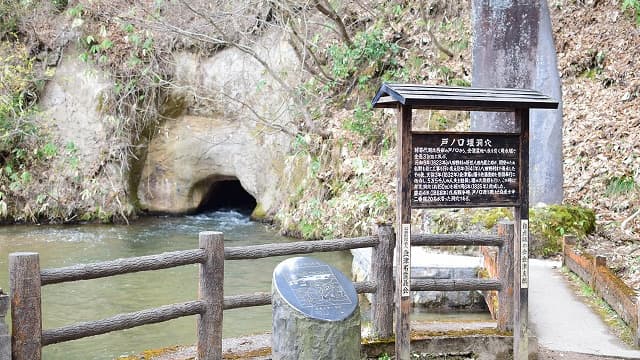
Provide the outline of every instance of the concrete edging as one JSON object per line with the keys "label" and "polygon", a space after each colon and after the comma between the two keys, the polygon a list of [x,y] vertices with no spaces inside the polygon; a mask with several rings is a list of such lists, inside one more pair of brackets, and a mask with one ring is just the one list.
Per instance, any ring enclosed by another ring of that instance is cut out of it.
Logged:
{"label": "concrete edging", "polygon": [[596,294],[606,301],[609,305],[633,331],[635,345],[640,346],[639,303],[635,291],[628,286],[614,273],[606,266],[606,257],[598,255],[596,257],[586,254],[579,254],[574,250],[576,242],[575,237],[566,235],[563,239],[563,265],[579,276],[584,282],[589,284]]}

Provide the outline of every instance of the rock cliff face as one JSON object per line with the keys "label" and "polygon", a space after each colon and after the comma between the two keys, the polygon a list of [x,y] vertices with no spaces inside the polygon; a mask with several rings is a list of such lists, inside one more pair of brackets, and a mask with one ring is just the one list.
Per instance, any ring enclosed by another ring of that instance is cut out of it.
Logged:
{"label": "rock cliff face", "polygon": [[38,126],[46,130],[47,140],[60,145],[55,148],[56,153],[64,156],[53,156],[45,168],[37,175],[39,192],[46,195],[34,212],[44,213],[58,220],[71,221],[84,220],[84,216],[91,215],[107,222],[116,211],[124,218],[133,210],[126,200],[126,187],[127,181],[123,178],[122,139],[116,130],[119,119],[106,113],[103,108],[108,99],[113,82],[109,75],[99,70],[91,64],[80,60],[79,55],[74,46],[68,46],[55,70],[55,74],[42,91],[38,104],[39,112],[37,116]]}
{"label": "rock cliff face", "polygon": [[45,110],[43,118],[50,120],[54,128],[54,132],[58,134],[65,144],[71,142],[77,146],[80,156],[86,163],[97,162],[109,135],[108,123],[109,119],[100,110],[104,92],[113,85],[107,75],[80,60],[72,45],[67,51],[61,62],[57,67],[54,78],[48,82],[38,105]]}
{"label": "rock cliff face", "polygon": [[244,125],[240,122],[219,118],[186,115],[165,122],[158,130],[149,146],[137,195],[142,205],[152,212],[182,213],[195,211],[218,181],[239,180],[243,188],[257,200],[258,207],[267,211],[272,208],[277,199],[276,189],[284,166],[282,157],[276,146],[264,143],[252,133],[253,129]]}
{"label": "rock cliff face", "polygon": [[[123,161],[114,155],[124,153],[120,147],[127,139],[116,133],[114,123],[120,121],[107,113],[103,108],[115,81],[89,63],[80,61],[74,45],[69,45],[53,79],[49,81],[39,103],[44,115],[42,122],[62,144],[74,144],[77,170],[88,181],[94,181],[97,193],[105,188],[120,195],[118,202],[127,202],[122,194],[129,188],[129,201],[136,202],[141,209],[153,212],[178,214],[196,211],[201,203],[213,195],[216,184],[221,181],[236,180],[257,202],[253,215],[258,218],[273,215],[282,196],[282,177],[292,175],[285,162],[286,156],[297,129],[292,120],[295,112],[290,96],[252,55],[233,48],[223,50],[210,57],[202,57],[186,52],[174,53],[175,69],[172,83],[173,87],[161,111],[163,118],[153,130],[148,141],[138,145],[143,149],[137,158],[130,160],[130,171],[119,171]],[[251,48],[260,59],[265,59],[272,72],[289,84],[295,84],[303,77],[297,72],[298,62],[288,43],[277,36],[266,36]],[[59,184],[65,189],[74,186]]]}
{"label": "rock cliff face", "polygon": [[[176,65],[175,81],[176,86],[171,103],[173,108],[164,110],[173,116],[162,123],[154,134],[142,165],[142,174],[137,193],[141,206],[152,212],[182,213],[195,211],[219,181],[238,180],[246,191],[256,199],[255,217],[271,215],[278,202],[281,180],[285,173],[285,156],[292,140],[291,102],[289,96],[252,56],[235,49],[226,49],[209,58],[202,58],[190,53],[175,53]],[[289,81],[299,81],[291,70],[296,68],[296,58],[287,44],[276,37],[266,37],[263,43],[255,46],[255,50],[261,58],[268,59],[270,67]]]}

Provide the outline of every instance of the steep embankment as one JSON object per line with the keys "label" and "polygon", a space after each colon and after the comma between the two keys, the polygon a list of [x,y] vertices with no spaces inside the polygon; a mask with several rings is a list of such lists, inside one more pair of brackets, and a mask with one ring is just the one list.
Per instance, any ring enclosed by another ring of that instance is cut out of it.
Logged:
{"label": "steep embankment", "polygon": [[565,1],[552,10],[560,70],[563,78],[564,123],[565,191],[566,201],[595,209],[599,225],[596,233],[583,242],[582,246],[593,254],[607,256],[608,262],[631,287],[640,289],[640,258],[637,253],[640,246],[640,65],[640,24],[635,24],[630,9],[623,13],[619,1],[598,1],[582,5]]}

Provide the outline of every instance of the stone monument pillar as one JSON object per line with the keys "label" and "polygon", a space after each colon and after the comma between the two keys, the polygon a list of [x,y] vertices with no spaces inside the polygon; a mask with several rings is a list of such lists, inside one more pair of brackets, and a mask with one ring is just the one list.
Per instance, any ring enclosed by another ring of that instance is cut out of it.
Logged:
{"label": "stone monument pillar", "polygon": [[10,300],[8,295],[3,293],[2,289],[0,287],[0,359],[11,359],[11,337],[8,331],[8,328],[5,322],[5,318],[9,307]]}
{"label": "stone monument pillar", "polygon": [[[530,125],[530,181],[529,190],[530,204],[534,205],[541,202],[549,204],[561,203],[563,198],[562,114],[561,85],[557,64],[557,57],[554,45],[549,8],[546,0],[521,1],[511,0],[473,0],[473,58],[472,83],[474,87],[504,87],[533,89],[553,98],[559,102],[558,110],[531,110]],[[470,127],[475,131],[509,132],[514,130],[513,113],[487,113],[473,112]]]}
{"label": "stone monument pillar", "polygon": [[351,281],[338,270],[319,260],[307,257],[296,257],[284,261],[278,265],[274,271],[272,285],[273,322],[272,335],[272,360],[303,360],[330,359],[359,360],[361,337],[360,316],[357,293]]}

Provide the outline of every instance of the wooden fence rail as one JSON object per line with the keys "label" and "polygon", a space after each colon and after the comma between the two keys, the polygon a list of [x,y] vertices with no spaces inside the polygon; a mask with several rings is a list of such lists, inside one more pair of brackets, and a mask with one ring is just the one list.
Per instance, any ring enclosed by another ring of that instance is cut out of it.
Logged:
{"label": "wooden fence rail", "polygon": [[73,281],[94,279],[130,273],[145,271],[157,270],[204,262],[206,258],[206,252],[202,249],[196,249],[194,250],[189,250],[170,252],[154,255],[145,256],[121,259],[97,263],[76,265],[67,267],[52,269],[45,269],[41,271],[41,285],[46,285]]}
{"label": "wooden fence rail", "polygon": [[[372,293],[372,333],[379,338],[390,338],[393,334],[394,292],[393,267],[393,254],[395,246],[395,233],[389,225],[379,227],[377,236],[353,238],[233,247],[224,247],[223,234],[218,232],[203,232],[199,234],[199,249],[180,251],[51,269],[40,270],[38,253],[12,253],[9,258],[12,325],[12,360],[41,360],[43,346],[193,315],[198,316],[198,333],[197,350],[199,359],[222,359],[222,319],[224,310],[271,304],[271,294],[266,292],[229,296],[223,294],[224,260],[242,260],[278,256],[349,250],[369,247],[373,248],[371,267],[372,280],[354,283],[357,293]],[[116,315],[106,319],[77,323],[53,329],[42,330],[41,301],[41,286],[73,281],[86,280],[143,271],[163,269],[199,263],[199,295],[197,300],[129,313]],[[411,281],[411,290],[418,291],[503,290],[506,283],[504,279],[424,279]],[[503,236],[429,235],[413,235],[411,241],[413,245],[439,246],[443,245],[488,246],[502,247],[511,240]],[[510,304],[500,304],[501,311],[508,311]]]}

